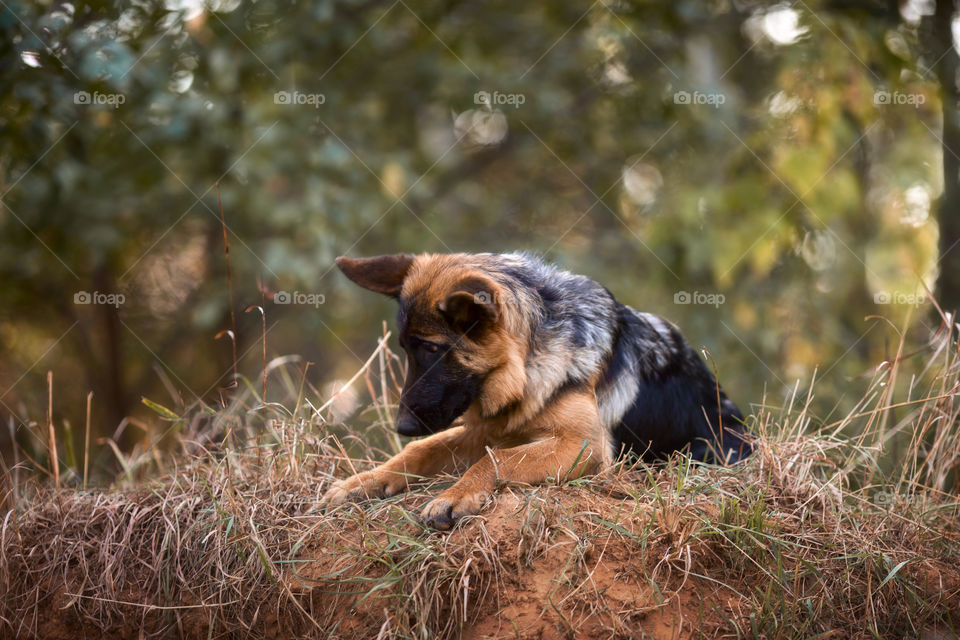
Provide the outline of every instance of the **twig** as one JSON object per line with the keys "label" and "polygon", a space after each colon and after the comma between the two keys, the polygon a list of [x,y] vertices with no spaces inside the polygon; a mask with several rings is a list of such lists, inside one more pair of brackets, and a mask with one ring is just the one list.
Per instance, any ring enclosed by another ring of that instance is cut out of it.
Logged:
{"label": "twig", "polygon": [[235,384],[237,380],[237,350],[235,338],[237,334],[234,307],[234,301],[231,269],[229,255],[229,246],[227,234],[227,229],[222,205],[219,181],[216,184],[218,204],[220,213],[225,252],[225,257],[228,285],[231,328],[233,338],[232,342],[233,348],[233,377]]}
{"label": "twig", "polygon": [[83,475],[82,486],[86,490],[88,479],[89,444],[90,436],[91,414],[91,408],[93,393],[92,391],[87,394],[86,415],[85,435],[84,444],[84,456]]}
{"label": "twig", "polygon": [[80,598],[121,605],[128,606],[138,607],[149,610],[165,611],[195,609],[219,608],[241,602],[240,599],[226,602],[211,604],[184,605],[170,606],[163,606],[127,601],[91,596],[82,594],[64,593],[67,597]]}
{"label": "twig", "polygon": [[48,386],[48,397],[47,420],[49,435],[49,454],[56,488],[60,489],[59,467],[56,440],[55,431],[53,423],[52,406],[52,397],[53,375],[52,370],[48,370],[47,378]]}
{"label": "twig", "polygon": [[245,313],[248,313],[254,310],[259,310],[262,318],[262,351],[263,363],[262,386],[261,409],[261,415],[265,418],[266,402],[267,367],[266,354],[266,327],[265,310],[263,306],[256,305],[252,305],[246,308]]}
{"label": "twig", "polygon": [[[387,341],[390,336],[389,331],[379,341],[378,347],[359,370],[345,383],[338,389],[338,393],[343,391],[350,387],[358,378],[362,376],[371,365],[379,356],[380,351],[386,347]],[[315,410],[318,414],[335,402],[337,394],[334,394],[329,400]]]}

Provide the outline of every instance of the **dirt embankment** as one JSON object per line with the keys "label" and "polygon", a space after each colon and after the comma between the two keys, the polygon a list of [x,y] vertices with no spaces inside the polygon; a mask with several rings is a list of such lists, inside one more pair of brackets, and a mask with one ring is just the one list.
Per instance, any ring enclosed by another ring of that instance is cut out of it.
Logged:
{"label": "dirt embankment", "polygon": [[836,637],[931,635],[960,625],[960,580],[956,532],[936,522],[919,523],[893,511],[855,513],[817,486],[779,486],[757,465],[743,469],[628,471],[563,487],[505,488],[493,508],[444,535],[421,527],[414,515],[438,488],[430,485],[398,498],[344,507],[326,515],[312,510],[326,483],[310,482],[311,469],[298,469],[301,484],[276,486],[257,474],[226,479],[195,470],[188,490],[181,479],[132,493],[84,494],[65,491],[39,497],[32,507],[3,517],[0,575],[3,637],[220,637],[457,638],[666,638],[832,634]]}

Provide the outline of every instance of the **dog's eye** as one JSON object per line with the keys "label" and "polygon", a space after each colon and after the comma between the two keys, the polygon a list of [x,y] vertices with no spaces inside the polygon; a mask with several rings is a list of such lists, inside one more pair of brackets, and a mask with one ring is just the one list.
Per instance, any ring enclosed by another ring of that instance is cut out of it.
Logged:
{"label": "dog's eye", "polygon": [[414,337],[409,339],[408,343],[412,351],[423,354],[427,353],[431,354],[435,354],[439,352],[443,346],[442,344],[434,343],[418,338]]}

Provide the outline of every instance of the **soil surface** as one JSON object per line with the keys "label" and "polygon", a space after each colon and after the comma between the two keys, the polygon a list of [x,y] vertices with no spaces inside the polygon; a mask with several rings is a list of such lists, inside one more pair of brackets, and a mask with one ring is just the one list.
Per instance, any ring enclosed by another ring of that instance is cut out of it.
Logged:
{"label": "soil surface", "polygon": [[[450,533],[438,533],[420,525],[415,515],[437,489],[431,486],[396,498],[343,507],[328,514],[316,513],[300,498],[235,489],[234,504],[218,499],[216,510],[201,496],[176,503],[160,491],[104,494],[58,493],[15,523],[7,516],[2,532],[0,636],[47,639],[176,637],[187,638],[384,638],[401,637],[487,639],[496,638],[585,639],[634,638],[671,639],[751,635],[751,624],[782,613],[763,609],[766,602],[817,596],[818,583],[798,566],[761,566],[764,539],[760,537],[755,557],[741,552],[748,541],[710,528],[721,516],[718,505],[706,495],[681,503],[645,502],[627,496],[622,486],[504,487],[485,514],[463,521]],[[891,575],[884,585],[867,577],[868,592],[844,594],[851,606],[862,604],[885,624],[899,625],[898,613],[862,601],[872,597],[881,604],[900,577],[911,576],[915,594],[933,609],[946,611],[960,602],[959,569],[934,557],[914,558],[894,572],[898,557],[876,575]],[[762,598],[775,572],[792,572],[794,594]],[[771,507],[763,525],[786,537],[795,518]],[[952,638],[950,631],[918,630],[919,638]],[[846,572],[842,558],[834,569]]]}

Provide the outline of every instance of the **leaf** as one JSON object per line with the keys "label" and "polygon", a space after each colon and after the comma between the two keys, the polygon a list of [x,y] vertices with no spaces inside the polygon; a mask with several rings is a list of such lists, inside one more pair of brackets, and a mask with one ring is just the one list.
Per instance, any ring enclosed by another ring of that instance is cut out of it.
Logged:
{"label": "leaf", "polygon": [[887,582],[894,578],[901,568],[912,560],[910,559],[901,562],[892,568],[884,580],[880,584],[877,588],[877,590],[881,589]]}
{"label": "leaf", "polygon": [[254,523],[252,515],[249,520],[252,531],[251,539],[255,546],[258,555],[263,566],[264,567],[271,582],[275,581],[271,562],[257,534],[256,526]]}
{"label": "leaf", "polygon": [[180,416],[175,413],[171,410],[145,397],[141,397],[141,402],[162,417],[171,420],[180,420]]}

